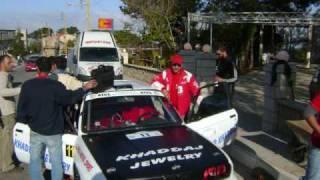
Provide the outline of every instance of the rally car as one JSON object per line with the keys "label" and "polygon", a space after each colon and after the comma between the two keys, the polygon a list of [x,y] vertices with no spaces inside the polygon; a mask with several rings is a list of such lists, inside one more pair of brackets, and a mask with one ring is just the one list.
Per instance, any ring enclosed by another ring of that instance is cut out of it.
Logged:
{"label": "rally car", "polygon": [[[63,136],[63,165],[64,173],[76,179],[151,179],[235,179],[232,162],[227,154],[221,148],[231,143],[235,136],[238,119],[235,109],[226,109],[219,113],[197,119],[193,116],[192,122],[181,120],[175,109],[168,101],[160,91],[133,81],[120,80],[115,82],[114,87],[108,90],[98,93],[88,93],[83,99],[80,109],[80,113],[77,122],[69,123],[72,127]],[[30,129],[26,124],[16,123],[13,134],[15,151],[19,160],[25,163],[29,163],[30,153],[29,139]],[[51,169],[49,153],[46,149],[44,156],[45,168]]]}

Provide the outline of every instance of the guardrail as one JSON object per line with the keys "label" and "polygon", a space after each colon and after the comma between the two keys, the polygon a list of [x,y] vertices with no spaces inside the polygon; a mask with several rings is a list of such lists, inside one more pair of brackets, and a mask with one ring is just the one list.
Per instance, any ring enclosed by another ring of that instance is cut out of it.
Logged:
{"label": "guardrail", "polygon": [[123,65],[124,71],[124,76],[128,77],[145,82],[150,83],[154,75],[160,73],[161,71],[161,70],[154,68],[141,66],[129,64],[125,64]]}

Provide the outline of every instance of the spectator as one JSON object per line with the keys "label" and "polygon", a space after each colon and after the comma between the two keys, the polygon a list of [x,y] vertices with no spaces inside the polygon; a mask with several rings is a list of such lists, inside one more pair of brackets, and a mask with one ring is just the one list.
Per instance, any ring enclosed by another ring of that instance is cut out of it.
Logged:
{"label": "spectator", "polygon": [[227,94],[229,102],[228,101],[229,105],[231,105],[234,92],[234,86],[238,76],[237,70],[233,62],[230,58],[225,47],[221,47],[216,51],[217,59],[217,70],[215,78],[214,76],[214,81],[221,83],[224,85],[219,87],[221,88],[217,88],[217,91],[223,91]]}
{"label": "spectator", "polygon": [[311,101],[307,108],[306,108],[304,113],[306,120],[313,130],[313,132],[311,136],[311,143],[308,155],[308,162],[306,170],[306,174],[304,178],[302,179],[307,180],[319,180],[320,178],[319,164],[320,162],[320,126],[319,122],[320,122],[319,116],[320,108],[320,96],[319,91],[317,94]]}
{"label": "spectator", "polygon": [[311,136],[311,142],[308,155],[308,162],[306,170],[306,175],[301,179],[306,180],[316,180],[320,179],[319,162],[320,164],[320,118],[319,114],[320,110],[320,69],[318,69],[313,77],[309,86],[310,98],[310,103],[306,108],[304,112],[304,115],[306,120],[313,130],[313,132]]}
{"label": "spectator", "polygon": [[67,66],[67,59],[61,56],[58,56],[53,58],[53,71],[52,73],[56,74],[57,78],[58,81],[65,85],[66,89],[71,90],[75,90],[81,87],[82,87],[82,82],[77,79],[74,77],[66,73],[65,70]]}
{"label": "spectator", "polygon": [[20,88],[12,88],[12,77],[9,73],[14,67],[14,62],[11,57],[7,55],[2,55],[4,56],[0,56],[0,99],[1,123],[2,127],[0,127],[0,140],[1,144],[0,151],[0,172],[5,172],[10,170],[15,167],[14,163],[12,159],[13,150],[12,133],[15,122],[16,122],[15,117],[16,108],[14,97],[20,94]]}
{"label": "spectator", "polygon": [[192,49],[192,45],[188,42],[184,44],[184,50],[187,51],[191,51]]}
{"label": "spectator", "polygon": [[195,46],[195,50],[196,52],[200,52],[201,50],[201,46],[198,42]]}
{"label": "spectator", "polygon": [[41,169],[43,154],[43,149],[46,145],[49,151],[52,168],[51,175],[51,180],[61,180],[63,176],[62,159],[62,135],[64,130],[63,107],[65,105],[72,104],[81,99],[86,91],[97,86],[94,80],[90,81],[75,91],[66,90],[66,88],[59,82],[48,78],[48,75],[51,69],[51,61],[44,57],[38,59],[36,63],[38,67],[38,76],[35,78],[27,81],[23,84],[18,105],[18,112],[17,117],[19,122],[28,124],[31,130],[30,135],[30,159],[29,172],[32,180],[36,180],[43,179],[41,173]]}
{"label": "spectator", "polygon": [[[277,97],[286,98],[294,100],[294,90],[293,85],[294,83],[291,75],[292,71],[290,66],[288,62],[290,58],[290,57],[287,51],[283,50],[279,51],[275,56],[271,58],[274,60],[273,66],[272,64],[271,79],[270,85],[272,86],[281,87],[279,92],[275,92],[275,93]],[[278,69],[279,66],[283,66],[283,67],[284,72],[279,74]],[[282,78],[277,79],[279,75],[282,75]],[[285,88],[288,87],[290,88]]]}
{"label": "spectator", "polygon": [[189,110],[192,98],[198,96],[199,88],[198,84],[194,76],[189,72],[185,70],[182,66],[183,61],[183,57],[179,55],[174,55],[170,57],[171,63],[171,67],[166,69],[161,73],[155,76],[152,81],[151,85],[156,88],[160,90],[167,96],[169,100],[177,110],[180,116],[184,119]]}
{"label": "spectator", "polygon": [[205,53],[211,53],[212,51],[212,49],[210,45],[206,44],[204,46],[203,44],[202,51]]}

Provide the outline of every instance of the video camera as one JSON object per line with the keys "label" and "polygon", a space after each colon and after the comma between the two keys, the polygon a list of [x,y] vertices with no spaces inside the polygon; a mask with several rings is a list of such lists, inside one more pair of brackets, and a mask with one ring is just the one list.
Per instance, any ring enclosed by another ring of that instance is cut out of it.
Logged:
{"label": "video camera", "polygon": [[104,91],[112,87],[113,87],[115,76],[114,70],[112,66],[99,65],[98,68],[95,69],[91,71],[91,77],[96,80],[98,84],[97,87],[92,90],[92,92],[96,93]]}

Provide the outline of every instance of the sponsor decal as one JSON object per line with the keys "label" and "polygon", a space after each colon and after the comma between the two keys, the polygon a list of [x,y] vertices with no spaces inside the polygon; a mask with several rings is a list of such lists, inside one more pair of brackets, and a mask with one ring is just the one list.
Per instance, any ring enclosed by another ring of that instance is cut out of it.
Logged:
{"label": "sponsor decal", "polygon": [[66,145],[65,153],[67,157],[71,157],[71,159],[74,155],[75,147],[71,145]]}
{"label": "sponsor decal", "polygon": [[[197,146],[173,147],[171,148],[163,148],[155,150],[150,150],[145,152],[141,152],[136,154],[129,154],[121,156],[116,157],[116,162],[132,160],[133,159],[137,159],[145,157],[160,155],[163,155],[163,157],[152,158],[148,160],[141,161],[135,162],[132,166],[131,164],[130,169],[134,170],[142,167],[149,167],[153,165],[158,165],[170,162],[198,159],[202,157],[202,152],[197,152],[200,151],[204,148],[202,144]],[[170,153],[178,153],[180,154],[170,155]]]}
{"label": "sponsor decal", "polygon": [[113,97],[126,96],[143,96],[147,95],[154,96],[159,96],[163,97],[163,94],[161,92],[157,91],[125,91],[119,92],[120,91],[116,92],[108,92],[95,94],[91,94],[86,97],[86,101],[87,101],[99,98]]}
{"label": "sponsor decal", "polygon": [[[30,145],[21,141],[16,139],[15,141],[14,139],[14,144],[15,148],[21,150],[30,154]],[[70,163],[68,163],[64,161],[62,163],[64,171],[69,171],[71,166]],[[46,151],[43,158],[45,164],[46,163],[51,163],[51,162],[48,152]]]}
{"label": "sponsor decal", "polygon": [[171,166],[173,167],[170,169],[175,170],[181,169],[181,165],[173,165],[175,166]]}
{"label": "sponsor decal", "polygon": [[138,132],[130,134],[126,134],[126,136],[129,140],[133,140],[146,138],[155,137],[163,136],[163,134],[159,131],[140,131],[142,132]]}
{"label": "sponsor decal", "polygon": [[116,172],[116,168],[112,167],[107,169],[106,168],[106,172],[109,174]]}
{"label": "sponsor decal", "polygon": [[76,149],[83,164],[89,173],[93,168],[92,164],[88,161],[88,160],[80,148],[77,146]]}
{"label": "sponsor decal", "polygon": [[110,44],[112,43],[108,41],[98,40],[89,40],[84,42],[86,43],[84,44]]}
{"label": "sponsor decal", "polygon": [[230,138],[234,133],[236,133],[237,128],[235,127],[234,127],[230,129],[218,137],[214,139],[213,138],[213,142],[212,140],[213,144],[221,144],[225,143],[225,140]]}
{"label": "sponsor decal", "polygon": [[199,159],[201,157],[202,153],[200,152],[196,153],[188,154],[181,154],[170,156],[165,157],[157,158],[152,159],[139,162],[135,162],[135,164],[131,166],[130,165],[130,169],[134,169],[132,170],[142,167],[150,167],[152,165],[156,165],[163,164],[167,162],[172,162],[184,160],[188,160]]}
{"label": "sponsor decal", "polygon": [[26,143],[23,142],[19,140],[14,140],[14,144],[15,148],[19,149],[26,152],[30,153],[30,146]]}

